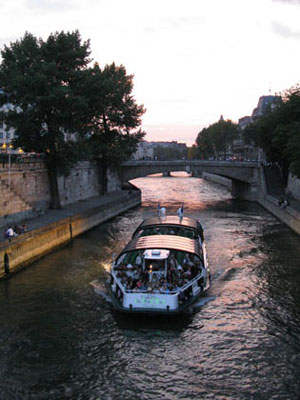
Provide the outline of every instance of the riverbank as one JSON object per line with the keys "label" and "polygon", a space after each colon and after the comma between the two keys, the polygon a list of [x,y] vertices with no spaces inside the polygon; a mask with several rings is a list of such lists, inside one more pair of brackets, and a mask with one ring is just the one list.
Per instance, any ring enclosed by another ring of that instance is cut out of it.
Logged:
{"label": "riverbank", "polygon": [[258,201],[258,203],[270,212],[285,224],[296,233],[300,236],[300,201],[294,197],[290,196],[289,201],[289,205],[284,208],[279,206],[279,201],[282,195],[279,191],[276,195],[276,192],[273,193],[268,190],[268,178],[265,173],[263,168],[261,165],[260,170],[260,195]]}
{"label": "riverbank", "polygon": [[27,221],[28,229],[26,233],[13,238],[9,241],[2,236],[0,240],[0,279],[7,277],[30,264],[39,258],[71,242],[73,238],[90,229],[132,208],[141,204],[141,193],[139,189],[133,190],[121,190],[113,192],[105,196],[98,196],[72,204],[66,206],[61,210],[46,210],[44,214],[34,219]]}
{"label": "riverbank", "polygon": [[[300,200],[290,196],[289,205],[285,208],[280,208],[279,203],[280,197],[284,197],[284,194],[273,192],[272,193],[268,192],[267,178],[265,175],[263,167],[261,167],[260,174],[260,194],[257,200],[258,204],[259,204],[284,223],[297,234],[300,235]],[[222,185],[226,187],[231,192],[231,180],[223,177],[212,174],[204,173],[201,176],[205,179]]]}

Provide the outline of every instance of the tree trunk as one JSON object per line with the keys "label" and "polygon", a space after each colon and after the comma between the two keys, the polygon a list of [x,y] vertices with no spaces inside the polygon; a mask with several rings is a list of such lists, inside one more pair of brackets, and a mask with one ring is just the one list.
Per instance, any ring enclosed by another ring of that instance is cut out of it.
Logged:
{"label": "tree trunk", "polygon": [[48,174],[50,186],[50,193],[51,197],[50,202],[50,208],[53,209],[59,209],[63,208],[61,206],[59,193],[58,186],[57,173],[57,169],[55,161],[53,158],[47,160],[48,170]]}
{"label": "tree trunk", "polygon": [[100,194],[103,195],[107,194],[108,192],[108,188],[107,169],[107,161],[105,156],[103,156],[97,160],[99,177],[100,189]]}

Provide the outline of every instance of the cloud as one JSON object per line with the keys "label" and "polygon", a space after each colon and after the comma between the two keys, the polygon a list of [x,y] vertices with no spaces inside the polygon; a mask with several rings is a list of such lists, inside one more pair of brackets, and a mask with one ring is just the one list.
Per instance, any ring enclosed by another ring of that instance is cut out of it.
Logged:
{"label": "cloud", "polygon": [[60,11],[64,11],[68,9],[70,9],[70,2],[66,1],[62,2],[58,0],[50,1],[52,0],[26,0],[24,5],[27,9],[34,10],[38,10],[53,11],[57,12]]}
{"label": "cloud", "polygon": [[300,0],[273,0],[273,2],[279,2],[287,4],[291,4],[300,5]]}
{"label": "cloud", "polygon": [[[300,31],[295,31],[289,28],[288,26],[280,24],[279,22],[273,22],[272,25],[272,30],[277,34],[283,37],[283,38],[287,38],[300,39]],[[299,3],[300,5],[300,0]]]}
{"label": "cloud", "polygon": [[204,17],[200,16],[187,16],[183,17],[180,17],[166,20],[166,24],[176,29],[200,25],[204,23],[206,19]]}
{"label": "cloud", "polygon": [[184,29],[190,29],[202,25],[206,22],[206,18],[201,16],[189,16],[181,17],[177,17],[161,18],[154,24],[148,24],[143,28],[143,32],[151,34],[156,33],[160,33],[161,31],[165,31],[176,30],[176,31]]}
{"label": "cloud", "polygon": [[0,50],[3,50],[4,49],[4,45],[5,45],[9,46],[11,42],[15,42],[17,39],[16,37],[10,36],[12,37],[1,38],[0,36]]}
{"label": "cloud", "polygon": [[[87,0],[83,2],[79,0],[67,0],[61,1],[63,0],[25,0],[24,5],[26,9],[31,11],[36,12],[44,11],[48,13],[54,13],[69,12],[78,9],[84,9],[88,8],[92,6],[96,3],[96,0]],[[101,0],[98,2],[101,3]]]}

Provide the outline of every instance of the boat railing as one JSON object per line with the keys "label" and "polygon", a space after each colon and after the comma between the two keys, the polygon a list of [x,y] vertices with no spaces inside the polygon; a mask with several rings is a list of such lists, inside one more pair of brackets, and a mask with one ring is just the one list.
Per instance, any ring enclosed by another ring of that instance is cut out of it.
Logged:
{"label": "boat railing", "polygon": [[134,294],[141,294],[139,293],[148,294],[163,294],[174,295],[179,294],[179,290],[175,290],[171,291],[170,290],[160,291],[155,291],[143,290],[137,289],[139,290],[133,290],[125,289],[126,294],[127,293]]}
{"label": "boat railing", "polygon": [[204,270],[202,270],[200,274],[199,274],[191,280],[184,285],[185,286],[181,287],[179,291],[182,292],[183,292],[188,288],[193,285],[193,283],[198,281],[200,278],[204,277]]}
{"label": "boat railing", "polygon": [[115,275],[114,273],[114,278],[116,283],[123,294],[127,293],[126,292],[126,290],[124,290],[123,284],[121,282]]}
{"label": "boat railing", "polygon": [[203,277],[204,277],[204,269],[203,269],[200,274],[199,274],[191,280],[184,285],[184,286],[179,288],[176,290],[153,291],[150,291],[146,289],[126,289],[121,282],[116,276],[114,273],[114,275],[115,281],[119,288],[122,292],[123,294],[127,293],[132,294],[144,293],[145,294],[158,294],[179,295],[179,294],[184,292],[189,288],[196,282]]}

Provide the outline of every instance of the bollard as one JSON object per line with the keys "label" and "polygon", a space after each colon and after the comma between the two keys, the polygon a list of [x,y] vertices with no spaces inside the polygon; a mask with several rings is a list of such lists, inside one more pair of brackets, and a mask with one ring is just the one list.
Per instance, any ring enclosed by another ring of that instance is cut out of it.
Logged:
{"label": "bollard", "polygon": [[8,274],[10,273],[9,262],[9,257],[7,253],[5,253],[4,258],[4,263],[5,273]]}

